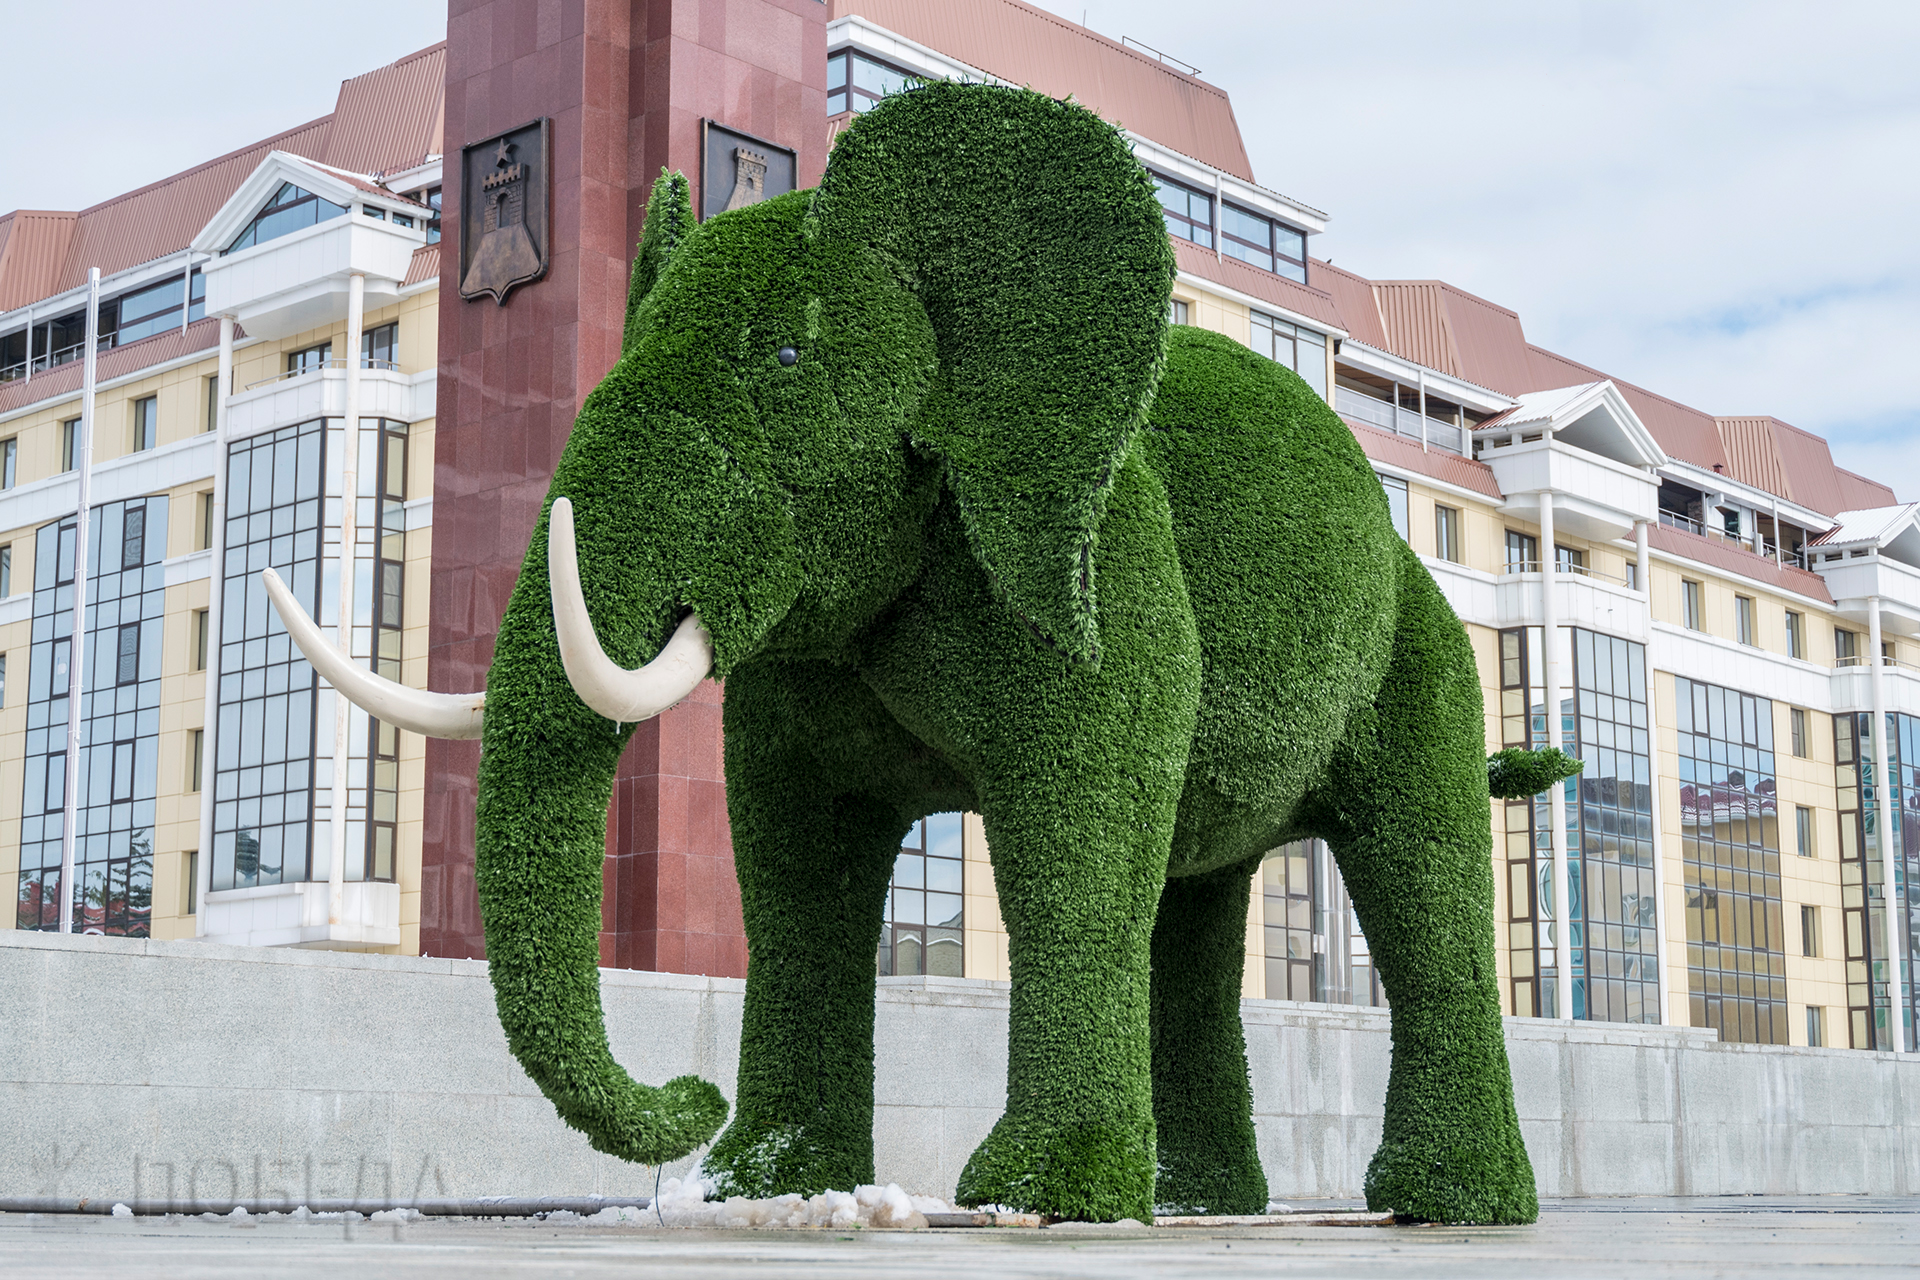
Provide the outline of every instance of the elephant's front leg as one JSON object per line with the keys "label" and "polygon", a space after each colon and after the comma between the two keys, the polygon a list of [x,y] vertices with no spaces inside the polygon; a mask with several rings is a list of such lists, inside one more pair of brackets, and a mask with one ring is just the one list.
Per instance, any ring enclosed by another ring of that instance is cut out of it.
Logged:
{"label": "elephant's front leg", "polygon": [[702,1163],[722,1195],[766,1196],[851,1189],[874,1180],[873,1095],[876,954],[884,898],[900,843],[919,811],[901,798],[952,790],[952,772],[906,735],[851,672],[819,663],[767,663],[743,668],[728,681],[725,709],[728,803],[749,955],[734,1119]]}
{"label": "elephant's front leg", "polygon": [[962,763],[976,778],[1002,917],[1009,937],[1012,982],[1006,1112],[971,1158],[957,1185],[962,1203],[997,1203],[1070,1219],[1144,1219],[1152,1213],[1156,1152],[1151,1087],[1149,972],[1151,937],[1197,712],[1201,657],[1159,481],[1132,458],[1120,470],[1101,531],[1099,665],[1070,667],[994,597],[953,519],[935,521],[929,570],[874,653],[870,677],[906,725]]}

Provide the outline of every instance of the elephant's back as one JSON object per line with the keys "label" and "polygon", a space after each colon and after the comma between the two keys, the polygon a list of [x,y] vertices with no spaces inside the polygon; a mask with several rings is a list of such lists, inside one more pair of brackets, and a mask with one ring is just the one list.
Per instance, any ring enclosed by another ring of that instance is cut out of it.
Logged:
{"label": "elephant's back", "polygon": [[1173,851],[1174,874],[1208,869],[1258,852],[1285,838],[1301,799],[1323,773],[1353,709],[1373,699],[1390,643],[1398,593],[1397,540],[1380,486],[1351,432],[1297,375],[1220,335],[1178,327],[1170,333],[1167,365],[1140,446],[1167,488],[1180,560],[1205,659],[1200,713]]}

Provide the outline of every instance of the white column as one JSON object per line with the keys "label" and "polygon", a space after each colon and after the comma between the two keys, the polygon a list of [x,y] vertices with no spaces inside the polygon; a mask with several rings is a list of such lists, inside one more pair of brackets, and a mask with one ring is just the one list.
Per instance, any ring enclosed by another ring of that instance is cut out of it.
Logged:
{"label": "white column", "polygon": [[1655,895],[1656,969],[1659,1019],[1662,1026],[1671,1024],[1671,996],[1667,981],[1669,975],[1666,896],[1667,888],[1664,871],[1664,835],[1661,810],[1660,723],[1656,713],[1655,674],[1652,663],[1653,613],[1651,599],[1651,571],[1649,541],[1650,523],[1638,520],[1635,529],[1637,587],[1644,602],[1642,639],[1647,687],[1650,775],[1650,818]]}
{"label": "white column", "polygon": [[[1561,670],[1556,596],[1557,558],[1554,548],[1554,509],[1551,489],[1539,492],[1540,523],[1544,688],[1549,747],[1562,747]],[[1564,783],[1556,782],[1549,790],[1550,808],[1556,978],[1556,1015],[1561,1018],[1572,1018],[1572,987],[1570,929],[1570,904]]]}
{"label": "white column", "polygon": [[199,840],[197,887],[196,937],[207,933],[207,896],[211,889],[214,841],[213,831],[224,571],[225,505],[228,467],[226,437],[233,366],[234,319],[228,315],[219,316],[219,356],[215,392],[215,465],[210,517],[209,558],[210,570],[207,615],[207,646],[200,771]]}
{"label": "white column", "polygon": [[[357,522],[360,389],[360,351],[364,318],[364,276],[356,272],[350,276],[346,340],[345,415],[343,441],[340,546],[338,576],[337,643],[350,662],[353,658],[352,649]],[[332,858],[329,873],[329,924],[341,923],[344,912],[344,868],[347,850],[350,750],[350,730],[355,709],[343,694],[335,692],[335,737],[331,834]]]}
{"label": "white column", "polygon": [[1889,803],[1890,768],[1886,732],[1886,709],[1883,678],[1882,635],[1879,596],[1869,597],[1869,661],[1873,766],[1870,779],[1874,801],[1874,815],[1883,873],[1883,913],[1889,996],[1889,1032],[1895,1052],[1907,1051],[1904,1003],[1901,992],[1906,938],[1905,904],[1897,889],[1898,852],[1892,829]]}
{"label": "white column", "polygon": [[1429,447],[1428,433],[1425,370],[1422,366],[1418,371],[1418,405],[1420,420],[1420,436],[1423,452],[1427,452]]}
{"label": "white column", "polygon": [[[100,294],[100,270],[96,267],[89,270],[83,372],[82,412],[78,428],[81,437],[76,443],[78,474],[78,509],[76,525],[65,764],[59,933],[72,933],[76,867],[76,837],[79,781],[81,774],[81,735],[86,663],[86,607],[88,576],[90,470],[97,387],[97,340]],[[29,333],[29,358],[31,362],[31,337]]]}

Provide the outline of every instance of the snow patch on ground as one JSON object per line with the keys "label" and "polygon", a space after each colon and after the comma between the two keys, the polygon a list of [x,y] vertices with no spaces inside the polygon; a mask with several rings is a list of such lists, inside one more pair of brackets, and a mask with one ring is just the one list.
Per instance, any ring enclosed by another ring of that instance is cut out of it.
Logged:
{"label": "snow patch on ground", "polygon": [[[661,1187],[655,1220],[671,1227],[738,1228],[784,1227],[788,1228],[927,1227],[926,1214],[955,1212],[947,1202],[933,1197],[909,1195],[896,1184],[858,1186],[851,1192],[830,1190],[810,1197],[791,1194],[761,1199],[734,1196],[719,1200],[710,1199],[716,1189],[712,1180],[696,1175],[684,1180],[671,1178]],[[585,1221],[592,1223],[615,1211],[603,1210]]]}

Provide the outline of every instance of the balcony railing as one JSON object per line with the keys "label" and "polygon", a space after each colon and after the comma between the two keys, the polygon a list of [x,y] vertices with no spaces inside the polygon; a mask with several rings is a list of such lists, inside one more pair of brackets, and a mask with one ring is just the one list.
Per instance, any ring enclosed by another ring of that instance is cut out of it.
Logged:
{"label": "balcony railing", "polygon": [[[1861,668],[1871,666],[1869,655],[1851,655],[1838,658],[1834,664],[1836,669]],[[1884,667],[1920,672],[1920,665],[1891,657],[1883,656],[1878,664]]]}
{"label": "balcony railing", "polygon": [[[1335,407],[1337,412],[1388,432],[1417,440],[1422,438],[1422,416],[1415,410],[1403,408],[1342,386],[1335,386]],[[1425,439],[1430,446],[1442,448],[1455,453],[1464,454],[1464,433],[1460,426],[1430,418],[1425,418]]]}
{"label": "balcony railing", "polygon": [[[80,359],[84,356],[86,343],[83,338],[81,342],[53,352],[32,357],[31,366],[33,372],[43,372],[51,368]],[[0,382],[17,380],[26,376],[29,362],[21,361],[0,368]],[[97,339],[96,349],[102,351],[111,349],[117,344],[117,334],[104,334]]]}
{"label": "balcony railing", "polygon": [[1805,551],[1783,550],[1774,542],[1759,538],[1743,536],[1712,527],[1683,514],[1662,508],[1658,514],[1661,523],[1699,536],[1727,543],[1769,559],[1776,559],[1781,563],[1804,569],[1809,567]]}
{"label": "balcony railing", "polygon": [[[1604,581],[1633,590],[1633,583],[1626,578],[1606,573],[1582,564],[1571,564],[1563,561],[1557,563],[1558,574],[1583,577]],[[1503,565],[1501,570],[1502,576],[1543,573],[1544,563],[1536,560],[1510,560]]]}
{"label": "balcony railing", "polygon": [[[324,370],[348,368],[348,362],[345,358],[332,357],[324,360],[307,361],[282,373],[248,383],[245,389],[249,391]],[[362,357],[359,367],[364,370],[381,370],[399,372],[399,367],[396,362]]]}

